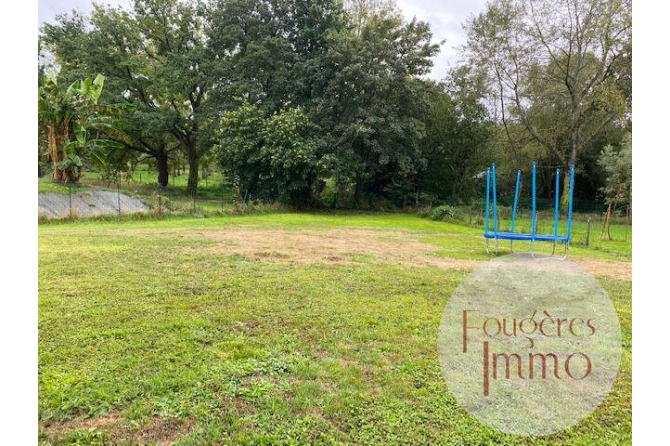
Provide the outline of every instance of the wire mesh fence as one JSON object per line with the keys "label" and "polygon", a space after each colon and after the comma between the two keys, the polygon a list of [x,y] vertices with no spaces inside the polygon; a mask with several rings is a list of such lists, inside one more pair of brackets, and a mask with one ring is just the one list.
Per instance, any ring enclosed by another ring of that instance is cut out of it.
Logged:
{"label": "wire mesh fence", "polygon": [[[623,208],[614,213],[608,225],[606,225],[606,218],[605,211],[597,212],[584,212],[574,211],[571,229],[572,243],[588,247],[600,245],[600,241],[606,240],[608,241],[627,242],[631,240],[631,233],[632,221],[630,211]],[[541,234],[555,234],[553,210],[543,210],[537,212],[537,220],[536,233]],[[531,233],[531,210],[521,208],[517,210],[517,217],[514,230],[519,233]],[[499,224],[498,231],[507,232],[511,230],[511,209],[504,208],[502,213],[499,207]],[[567,223],[566,216],[563,212],[559,217],[559,223],[556,230],[559,235],[565,235],[567,230]]]}
{"label": "wire mesh fence", "polygon": [[186,176],[173,177],[172,182],[165,186],[158,185],[156,172],[135,172],[133,176],[125,176],[108,179],[96,172],[85,172],[78,183],[57,183],[46,177],[39,179],[39,188],[38,213],[40,217],[51,218],[64,218],[87,217],[103,215],[122,215],[146,213],[167,214],[213,214],[223,212],[235,206],[237,199],[231,192],[230,187],[219,177],[212,178],[208,176],[200,179],[197,193],[188,193]]}
{"label": "wire mesh fence", "polygon": [[[73,218],[106,215],[129,215],[142,214],[207,216],[228,213],[241,206],[250,207],[249,201],[235,194],[221,175],[209,175],[200,178],[197,195],[187,191],[187,174],[173,175],[166,187],[158,185],[156,172],[146,171],[136,171],[133,175],[121,176],[109,180],[97,172],[85,172],[79,183],[53,183],[48,176],[40,179],[39,194],[38,213],[41,218]],[[624,206],[613,210],[609,228],[605,227],[606,205],[601,202],[576,201],[573,208],[572,243],[591,247],[600,245],[601,240],[620,242],[630,242],[632,219],[630,209]],[[484,229],[484,200],[474,200],[468,205],[455,205],[453,214],[439,219],[452,221]],[[537,233],[554,234],[552,200],[547,200],[546,206],[538,199]],[[531,220],[531,210],[522,201],[518,207],[515,231],[520,232],[530,232]],[[501,197],[498,209],[499,231],[510,231],[512,207]],[[566,227],[564,211],[559,222],[558,233],[565,234]],[[451,202],[447,198],[443,203]]]}

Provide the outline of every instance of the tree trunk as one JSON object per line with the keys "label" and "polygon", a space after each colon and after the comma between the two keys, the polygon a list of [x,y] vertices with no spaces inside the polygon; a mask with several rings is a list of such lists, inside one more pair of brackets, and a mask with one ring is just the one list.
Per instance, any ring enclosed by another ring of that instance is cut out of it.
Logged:
{"label": "tree trunk", "polygon": [[569,196],[570,176],[569,167],[564,175],[563,190],[561,196],[560,205],[561,209],[567,213],[568,206],[569,202]]}
{"label": "tree trunk", "polygon": [[607,239],[608,240],[612,240],[612,238],[610,232],[610,225],[612,213],[612,204],[611,202],[608,206],[602,231],[601,232],[601,239],[603,240]]}
{"label": "tree trunk", "polygon": [[191,195],[195,195],[197,191],[199,177],[198,173],[199,167],[199,161],[196,149],[196,142],[194,136],[189,142],[187,149],[188,160],[189,164],[189,173],[187,187],[187,192]]}
{"label": "tree trunk", "polygon": [[451,204],[454,205],[460,204],[460,198],[461,182],[455,182],[452,184],[451,199]]}
{"label": "tree trunk", "polygon": [[158,181],[159,185],[163,187],[167,187],[169,182],[168,157],[166,153],[161,153],[156,155],[158,175]]}
{"label": "tree trunk", "polygon": [[[568,204],[570,200],[570,166],[577,164],[577,153],[579,153],[579,127],[574,124],[570,133],[570,158],[565,170],[565,179],[563,182],[563,193],[561,196],[561,207],[567,210]],[[573,195],[574,197],[574,190]]]}
{"label": "tree trunk", "polygon": [[[564,185],[562,194],[561,199],[561,206],[567,213],[567,208],[569,203],[570,185],[570,166],[576,164],[577,152],[577,142],[574,135],[573,139],[571,155],[569,160],[564,173]],[[574,197],[574,190],[573,195]]]}
{"label": "tree trunk", "polygon": [[48,126],[48,140],[50,155],[53,167],[53,179],[57,181],[64,181],[67,177],[64,171],[58,168],[58,163],[64,160],[65,153],[58,148],[60,139],[61,141],[62,139],[58,133],[58,129],[52,124]]}

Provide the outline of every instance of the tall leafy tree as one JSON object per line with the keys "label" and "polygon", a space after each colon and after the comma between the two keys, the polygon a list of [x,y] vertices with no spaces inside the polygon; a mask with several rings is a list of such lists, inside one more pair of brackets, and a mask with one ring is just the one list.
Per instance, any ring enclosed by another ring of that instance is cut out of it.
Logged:
{"label": "tall leafy tree", "polygon": [[476,176],[488,165],[491,152],[489,145],[492,134],[492,127],[487,110],[481,100],[483,94],[479,79],[466,66],[451,72],[447,82],[436,84],[427,84],[426,91],[428,106],[422,119],[426,127],[426,136],[422,144],[422,155],[425,160],[424,169],[419,171],[417,192],[427,192],[440,197],[449,197],[457,203],[475,193],[477,181]]}
{"label": "tall leafy tree", "polygon": [[72,17],[62,16],[56,25],[44,25],[43,40],[65,73],[70,75],[84,69],[101,71],[110,81],[110,94],[138,107],[128,120],[127,131],[133,136],[130,148],[156,159],[160,184],[168,185],[168,156],[177,147],[182,150],[189,166],[188,190],[193,193],[197,189],[199,160],[212,144],[201,140],[209,119],[206,105],[209,90],[217,79],[216,65],[224,61],[215,58],[209,47],[206,32],[207,9],[205,4],[192,0],[134,0],[130,11],[97,5],[90,21],[75,13]]}
{"label": "tall leafy tree", "polygon": [[613,213],[618,205],[630,205],[632,200],[632,135],[627,133],[619,149],[611,145],[607,145],[602,151],[598,160],[598,163],[605,173],[605,184],[601,189],[607,205],[607,209],[601,234],[601,238],[612,239],[610,232],[610,225]]}
{"label": "tall leafy tree", "polygon": [[363,21],[360,30],[352,27],[331,34],[330,46],[326,56],[327,68],[333,74],[317,98],[316,122],[326,131],[322,142],[323,166],[342,188],[353,187],[355,203],[362,205],[365,191],[377,195],[383,195],[398,186],[405,188],[420,166],[419,142],[424,136],[424,124],[417,118],[419,109],[425,105],[420,102],[422,85],[418,78],[427,73],[432,65],[431,57],[437,53],[439,47],[431,43],[431,33],[428,24],[414,20],[406,24],[395,10],[382,10]]}
{"label": "tall leafy tree", "polygon": [[308,204],[312,194],[312,189],[316,176],[316,152],[315,127],[300,108],[287,109],[266,116],[261,108],[245,102],[240,108],[224,113],[220,125],[219,161],[224,171],[232,178],[237,186],[241,196],[246,197],[278,199],[295,204]]}
{"label": "tall leafy tree", "polygon": [[514,127],[522,127],[529,141],[550,153],[553,159],[565,166],[576,163],[583,152],[608,126],[623,125],[630,110],[630,93],[627,81],[630,77],[631,2],[627,0],[602,1],[598,0],[497,0],[489,3],[484,12],[467,24],[468,37],[465,54],[471,64],[483,70],[488,76],[491,96],[510,141],[524,140],[514,136]]}
{"label": "tall leafy tree", "polygon": [[92,28],[85,39],[89,45],[100,49],[89,56],[89,63],[107,74],[111,89],[110,93],[120,99],[135,105],[135,109],[126,120],[126,131],[133,136],[132,142],[127,148],[155,160],[158,174],[158,183],[164,187],[169,183],[169,160],[181,146],[180,142],[171,132],[180,118],[170,107],[166,99],[177,94],[158,79],[159,60],[150,56],[149,41],[142,33],[142,28],[138,25],[135,11],[96,6],[91,19]]}
{"label": "tall leafy tree", "polygon": [[[220,146],[228,149],[219,151],[224,169],[239,180],[239,187],[252,193],[273,196],[281,195],[289,201],[305,203],[312,199],[315,170],[311,162],[294,164],[290,170],[292,180],[287,182],[271,180],[267,182],[259,180],[277,174],[277,170],[273,168],[271,174],[264,170],[272,164],[251,155],[250,161],[238,158],[251,143],[269,131],[267,125],[281,127],[288,123],[295,124],[302,129],[315,128],[317,103],[334,73],[326,58],[333,41],[329,35],[344,28],[346,18],[338,0],[317,0],[309,2],[298,0],[227,0],[216,2],[211,11],[209,42],[217,58],[230,61],[219,73],[219,79],[212,92],[213,102],[222,110],[235,110],[240,103],[229,98],[244,97],[248,105],[225,117],[220,128],[229,136],[234,127],[237,136],[244,128],[254,131],[248,126],[231,125],[235,119],[253,123],[253,116],[263,116],[262,124],[254,135],[247,134],[245,141],[236,140],[239,145],[235,151],[224,141],[219,141]],[[306,179],[302,186],[297,186],[296,175]],[[289,158],[297,152],[293,148],[287,148]],[[307,170],[299,174],[296,170],[300,165]],[[305,195],[296,199],[298,193]]]}
{"label": "tall leafy tree", "polygon": [[344,15],[338,0],[316,0],[307,2],[302,0],[217,0],[210,11],[209,44],[219,59],[230,59],[229,70],[223,70],[216,88],[217,102],[235,108],[236,103],[230,102],[230,97],[244,97],[272,112],[288,107],[299,106],[310,109],[315,94],[327,78],[323,60],[329,44],[328,34],[344,27]]}
{"label": "tall leafy tree", "polygon": [[206,8],[204,4],[195,1],[163,0],[134,0],[134,22],[143,37],[141,55],[152,60],[153,80],[156,90],[165,94],[157,94],[151,98],[168,110],[170,126],[169,132],[177,139],[188,161],[189,171],[187,190],[191,193],[197,192],[199,165],[199,160],[210,147],[199,143],[199,138],[207,121],[206,109],[207,94],[215,80],[213,64],[217,62],[212,56],[206,42],[205,34]]}

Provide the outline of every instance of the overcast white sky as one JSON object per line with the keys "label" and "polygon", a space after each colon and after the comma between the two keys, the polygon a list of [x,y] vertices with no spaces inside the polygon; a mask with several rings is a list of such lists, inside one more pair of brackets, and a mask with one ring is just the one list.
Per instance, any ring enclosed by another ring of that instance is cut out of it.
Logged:
{"label": "overcast white sky", "polygon": [[[435,42],[445,40],[440,53],[435,60],[433,69],[430,76],[435,79],[443,79],[450,65],[455,63],[457,59],[457,52],[455,47],[464,43],[465,37],[462,25],[469,16],[483,11],[487,0],[396,0],[398,6],[409,20],[415,16],[419,19],[430,22]],[[66,12],[76,9],[86,13],[90,12],[92,8],[92,0],[38,0],[38,26],[47,21],[52,21],[57,13]],[[129,5],[129,0],[106,0],[101,3]]]}

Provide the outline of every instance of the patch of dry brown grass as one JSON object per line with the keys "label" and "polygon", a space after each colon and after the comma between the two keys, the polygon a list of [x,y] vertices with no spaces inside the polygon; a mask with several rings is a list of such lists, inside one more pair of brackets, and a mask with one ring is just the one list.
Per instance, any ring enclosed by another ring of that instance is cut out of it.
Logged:
{"label": "patch of dry brown grass", "polygon": [[129,422],[123,415],[113,413],[94,418],[75,418],[67,421],[42,423],[41,428],[48,438],[56,441],[65,439],[69,432],[81,429],[95,429],[102,432],[115,443],[122,442],[141,445],[147,444],[164,445],[171,445],[188,433],[195,423],[194,419],[163,418],[156,416],[152,417],[138,427]]}

